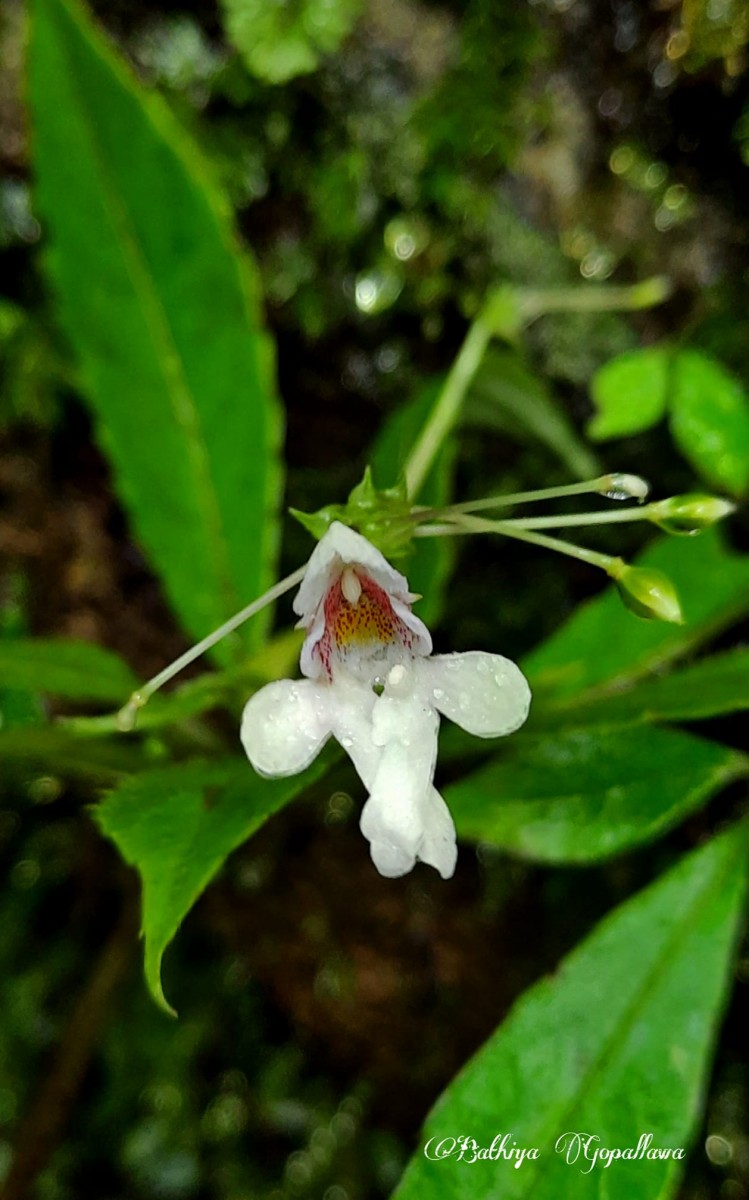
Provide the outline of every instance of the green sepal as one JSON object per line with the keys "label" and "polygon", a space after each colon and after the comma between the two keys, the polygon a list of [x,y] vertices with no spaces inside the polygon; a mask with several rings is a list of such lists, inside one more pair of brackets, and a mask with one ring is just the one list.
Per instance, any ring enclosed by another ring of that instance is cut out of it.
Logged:
{"label": "green sepal", "polygon": [[358,531],[388,558],[400,558],[410,553],[415,525],[410,518],[411,509],[404,477],[392,487],[380,490],[376,486],[371,468],[367,466],[361,481],[351,490],[346,505],[331,504],[313,513],[307,513],[291,508],[290,513],[318,540],[323,537],[334,521],[338,521]]}
{"label": "green sepal", "polygon": [[337,520],[346,523],[345,516],[345,506],[337,505],[328,505],[314,513],[306,513],[291,506],[288,511],[300,524],[318,540],[322,538],[333,522]]}

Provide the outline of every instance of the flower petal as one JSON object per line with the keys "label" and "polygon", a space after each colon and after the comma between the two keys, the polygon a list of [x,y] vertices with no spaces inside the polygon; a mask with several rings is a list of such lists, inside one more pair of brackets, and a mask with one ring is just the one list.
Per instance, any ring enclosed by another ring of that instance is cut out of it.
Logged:
{"label": "flower petal", "polygon": [[293,611],[305,620],[311,618],[316,611],[337,570],[345,564],[359,564],[385,591],[405,598],[408,594],[408,584],[406,578],[392,567],[378,550],[364,536],[335,520],[315,548],[308,562],[304,577],[293,602]]}
{"label": "flower petal", "polygon": [[314,652],[315,648],[323,636],[325,628],[325,618],[322,603],[314,616],[307,632],[300,654],[300,669],[305,676],[313,680],[322,678],[325,674],[325,668],[320,658],[315,656]]}
{"label": "flower petal", "polygon": [[393,610],[396,615],[413,635],[409,647],[412,654],[416,656],[426,656],[431,654],[433,646],[431,635],[423,621],[415,614],[411,610],[408,604],[403,601],[401,597],[391,594],[390,599]]}
{"label": "flower petal", "polygon": [[423,811],[423,838],[417,852],[418,859],[434,867],[444,879],[451,878],[454,873],[457,859],[457,847],[455,827],[449,810],[443,798],[436,789],[430,788]]}
{"label": "flower petal", "polygon": [[370,857],[379,874],[386,878],[399,878],[409,873],[415,865],[417,856],[396,840],[393,840],[387,832],[368,834],[361,824],[362,831],[370,843]]}
{"label": "flower petal", "polygon": [[298,681],[280,680],[263,687],[247,703],[243,711],[240,738],[250,761],[258,774],[274,777],[289,776],[300,772],[313,761],[330,735],[331,729],[330,689],[324,685],[317,685],[307,680]]}
{"label": "flower petal", "polygon": [[365,787],[370,791],[381,757],[381,749],[374,744],[372,734],[372,713],[377,697],[369,684],[349,675],[339,672],[333,685],[329,686],[331,713],[331,727],[333,735],[349,756]]}
{"label": "flower petal", "polygon": [[[396,875],[404,874],[413,867],[423,836],[423,801],[430,782],[421,771],[412,770],[407,747],[395,741],[381,751],[380,762],[369,797],[362,811],[360,827],[364,835],[372,844],[373,858],[381,873],[391,874],[380,867],[378,859],[382,859],[383,853],[397,866]],[[375,847],[380,847],[380,853],[375,858]]]}
{"label": "flower petal", "polygon": [[522,725],[528,714],[531,697],[529,685],[519,668],[510,660],[499,655],[476,651],[446,655],[420,660],[416,664],[421,681],[428,685],[431,701],[439,711],[471,734],[486,738],[509,734]]}
{"label": "flower petal", "polygon": [[372,858],[380,873],[389,877],[397,877],[411,870],[432,827],[430,805],[437,748],[438,718],[434,709],[422,700],[415,670],[399,663],[389,673],[382,696],[375,701],[372,716],[372,741],[381,748],[381,756],[360,821],[361,830],[370,842]]}

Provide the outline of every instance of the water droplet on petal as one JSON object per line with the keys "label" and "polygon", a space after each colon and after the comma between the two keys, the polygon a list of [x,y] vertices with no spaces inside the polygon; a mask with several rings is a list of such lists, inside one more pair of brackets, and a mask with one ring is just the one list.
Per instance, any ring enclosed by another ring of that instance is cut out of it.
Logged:
{"label": "water droplet on petal", "polygon": [[438,688],[434,688],[433,691],[434,700],[439,701],[443,699],[445,694],[443,689]]}

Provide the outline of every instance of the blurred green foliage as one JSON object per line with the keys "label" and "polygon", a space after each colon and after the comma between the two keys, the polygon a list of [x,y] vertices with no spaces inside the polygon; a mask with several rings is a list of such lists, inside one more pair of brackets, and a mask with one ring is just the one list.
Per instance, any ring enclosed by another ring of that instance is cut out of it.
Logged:
{"label": "blurred green foliage", "polygon": [[739,380],[712,358],[696,350],[674,351],[666,346],[622,354],[604,365],[592,379],[591,393],[598,412],[589,425],[590,437],[600,440],[636,433],[649,428],[669,412],[671,429],[675,442],[702,477],[711,484],[740,497],[749,485],[749,398]]}
{"label": "blurred green foliage", "polygon": [[321,56],[336,51],[342,40],[350,31],[361,9],[360,0],[306,0],[292,5],[286,0],[272,0],[269,4],[254,0],[224,0],[227,33],[240,52],[248,68],[253,74],[270,83],[283,83],[298,75],[311,72],[317,67]]}

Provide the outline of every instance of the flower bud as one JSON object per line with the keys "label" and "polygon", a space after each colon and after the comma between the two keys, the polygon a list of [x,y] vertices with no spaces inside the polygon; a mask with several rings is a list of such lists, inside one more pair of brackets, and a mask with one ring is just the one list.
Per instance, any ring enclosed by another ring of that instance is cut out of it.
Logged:
{"label": "flower bud", "polygon": [[602,478],[600,492],[608,499],[618,500],[637,499],[640,503],[646,498],[650,490],[650,485],[642,478],[633,474],[621,473],[613,473]]}
{"label": "flower bud", "polygon": [[705,494],[692,493],[674,497],[649,505],[647,518],[670,534],[694,535],[735,511],[735,504],[722,498]]}
{"label": "flower bud", "polygon": [[684,620],[678,597],[671,581],[662,572],[648,568],[635,567],[622,563],[614,578],[623,601],[627,608],[637,616],[647,619],[657,619],[683,625]]}

